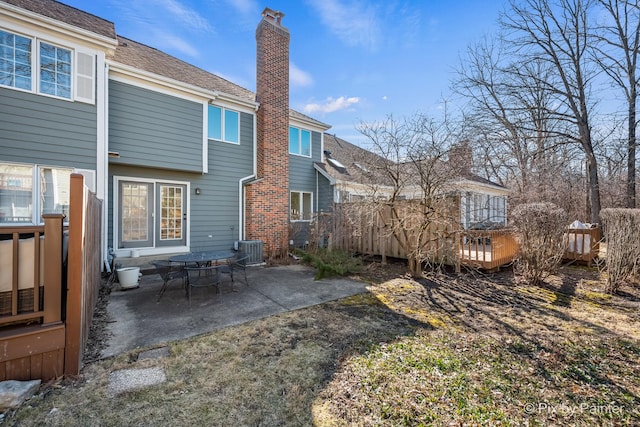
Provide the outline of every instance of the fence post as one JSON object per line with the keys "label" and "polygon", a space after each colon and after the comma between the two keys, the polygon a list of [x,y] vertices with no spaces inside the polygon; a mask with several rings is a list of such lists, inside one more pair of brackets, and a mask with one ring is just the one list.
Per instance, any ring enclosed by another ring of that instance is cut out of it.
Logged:
{"label": "fence post", "polygon": [[[43,324],[61,321],[62,315],[62,283],[63,221],[64,215],[60,214],[43,214],[44,224],[44,271],[46,272],[43,293],[44,307]],[[38,304],[38,299],[34,299],[34,310]],[[34,286],[39,286],[39,280],[36,280]]]}
{"label": "fence post", "polygon": [[80,369],[81,353],[81,326],[83,309],[82,304],[82,291],[83,252],[84,230],[85,201],[84,177],[79,174],[72,174],[70,180],[70,207],[68,265],[66,326],[65,337],[65,362],[64,371],[65,375],[77,375]]}

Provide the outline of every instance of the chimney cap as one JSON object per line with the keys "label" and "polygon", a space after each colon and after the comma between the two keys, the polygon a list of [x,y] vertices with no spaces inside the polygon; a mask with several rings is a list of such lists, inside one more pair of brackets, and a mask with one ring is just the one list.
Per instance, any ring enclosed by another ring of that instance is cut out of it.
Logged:
{"label": "chimney cap", "polygon": [[278,25],[281,25],[281,21],[285,14],[279,11],[274,11],[274,10],[267,7],[263,10],[262,15],[262,17],[271,21]]}

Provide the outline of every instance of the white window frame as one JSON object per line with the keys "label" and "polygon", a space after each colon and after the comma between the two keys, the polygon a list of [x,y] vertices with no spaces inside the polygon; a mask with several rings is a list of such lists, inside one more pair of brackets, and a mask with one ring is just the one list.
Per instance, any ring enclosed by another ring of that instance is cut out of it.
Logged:
{"label": "white window frame", "polygon": [[[289,137],[289,154],[295,155],[308,158],[311,158],[313,153],[313,132],[310,130],[291,125],[289,127],[289,136],[292,130],[297,130],[298,134],[298,143],[297,152],[291,151],[291,141]],[[309,133],[309,154],[302,154],[302,136],[303,132]]]}
{"label": "white window frame", "polygon": [[[306,191],[290,191],[289,205],[290,207],[290,222],[308,222],[312,221],[314,211],[313,200],[313,193]],[[293,209],[292,196],[294,193],[299,195],[299,204],[298,208],[300,219],[293,219]],[[304,195],[308,195],[310,200],[310,210],[308,219],[304,219]]]}
{"label": "white window frame", "polygon": [[[146,178],[131,176],[125,176],[119,175],[113,177],[113,198],[112,232],[114,253],[118,257],[129,257],[131,252],[131,248],[119,248],[119,222],[120,218],[119,187],[120,181],[127,181],[153,184],[153,193],[155,196],[156,188],[159,184],[168,184],[183,185],[186,187],[185,194],[185,210],[190,213],[191,199],[191,183],[188,181],[170,180],[159,178]],[[158,246],[157,243],[156,228],[154,223],[152,237],[153,247],[143,247],[139,249],[141,255],[159,255],[171,253],[181,253],[190,251],[191,215],[187,215],[185,232],[186,246]],[[156,211],[152,213],[155,223],[156,219]],[[156,204],[154,199],[154,210]]]}
{"label": "white window frame", "polygon": [[[36,66],[37,66],[35,80],[37,88],[36,90],[39,95],[48,96],[59,99],[74,101],[74,86],[75,62],[75,50],[41,39],[36,39],[37,51],[37,58],[35,58]],[[44,93],[42,88],[43,84],[41,76],[42,58],[42,45],[44,44],[48,45],[56,49],[64,50],[68,52],[70,64],[69,77],[69,97],[62,96],[49,93]],[[32,62],[34,56],[32,51]]]}
{"label": "white window frame", "polygon": [[[239,145],[241,138],[240,132],[241,126],[241,115],[239,111],[227,108],[220,105],[208,104],[206,109],[207,113],[207,118],[206,122],[207,129],[206,134],[208,140],[219,141],[231,144]],[[209,138],[209,128],[208,130],[209,122],[209,107],[219,108],[221,117],[220,116],[221,137],[220,139],[214,138]],[[235,113],[238,119],[237,122],[237,141],[227,140],[227,134],[226,113],[228,112]]]}
{"label": "white window frame", "polygon": [[[29,224],[41,225],[44,224],[41,211],[42,203],[42,192],[40,176],[40,171],[43,169],[66,170],[72,173],[81,173],[86,176],[92,173],[95,174],[95,171],[64,166],[40,164],[14,163],[10,162],[0,162],[1,164],[31,168],[32,180],[31,193],[31,222],[0,222],[2,224],[22,225]],[[68,218],[65,218],[64,222],[68,224]]]}
{"label": "white window frame", "polygon": [[[12,26],[3,26],[0,30],[8,33],[26,38],[31,40],[31,85],[30,89],[25,89],[13,86],[4,85],[0,84],[0,87],[18,91],[31,93],[43,96],[70,102],[76,101],[94,105],[96,96],[95,80],[96,78],[96,54],[87,50],[70,46],[61,41],[56,40],[38,35],[28,35],[10,28]],[[43,93],[40,90],[41,85],[40,72],[40,51],[42,42],[58,48],[68,50],[70,54],[71,67],[70,98]],[[90,65],[91,69],[84,73],[80,73],[78,69],[78,65],[81,61],[86,68]]]}

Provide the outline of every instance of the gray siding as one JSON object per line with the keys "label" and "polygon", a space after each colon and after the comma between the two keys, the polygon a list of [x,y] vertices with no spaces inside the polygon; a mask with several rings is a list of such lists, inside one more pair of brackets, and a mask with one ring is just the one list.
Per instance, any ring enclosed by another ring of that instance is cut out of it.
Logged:
{"label": "gray siding", "polygon": [[198,103],[115,81],[109,81],[109,150],[119,152],[120,158],[112,160],[114,164],[126,164],[157,168],[198,172],[202,171],[203,117],[203,105]]}
{"label": "gray siding", "polygon": [[[311,135],[312,154],[311,158],[289,154],[289,191],[301,191],[313,193],[313,207],[314,213],[318,213],[317,198],[317,185],[316,172],[314,168],[314,162],[320,162],[322,157],[321,154],[321,134],[317,132],[312,132]],[[290,239],[294,240],[294,246],[302,248],[310,238],[309,222],[292,222]]]}
{"label": "gray siding", "polygon": [[0,88],[0,160],[24,163],[34,163],[52,166],[62,166],[96,170],[96,149],[97,119],[96,106],[78,102],[71,102],[10,89]]}
{"label": "gray siding", "polygon": [[[321,162],[321,134],[317,132],[312,132],[312,158],[289,154],[289,187],[290,191],[302,191],[316,193],[316,178],[314,166],[314,162]],[[314,211],[316,211],[315,200],[314,196]]]}
{"label": "gray siding", "polygon": [[[161,180],[190,182],[191,188],[191,205],[188,212],[191,228],[191,249],[229,249],[239,234],[239,214],[240,204],[239,179],[253,173],[253,129],[254,115],[241,113],[241,125],[240,144],[232,144],[215,141],[209,141],[209,174],[204,174],[170,170],[155,169],[112,164],[110,168],[109,210],[108,214],[109,228],[109,246],[113,246],[113,175]],[[194,195],[195,188],[200,188],[202,194]]]}
{"label": "gray siding", "polygon": [[316,171],[318,183],[318,194],[316,195],[317,205],[317,212],[329,212],[333,210],[333,188],[330,183],[328,179],[320,173]]}

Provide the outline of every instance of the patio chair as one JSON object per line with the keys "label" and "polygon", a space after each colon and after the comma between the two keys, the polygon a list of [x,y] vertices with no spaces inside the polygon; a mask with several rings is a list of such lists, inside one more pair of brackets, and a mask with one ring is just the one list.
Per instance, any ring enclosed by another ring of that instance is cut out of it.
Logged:
{"label": "patio chair", "polygon": [[214,286],[216,287],[216,293],[221,294],[219,286],[220,278],[219,274],[220,265],[208,265],[206,266],[199,266],[195,267],[189,266],[185,267],[187,274],[187,293],[190,306],[191,304],[191,300],[192,288],[200,288]]}
{"label": "patio chair", "polygon": [[234,257],[230,259],[228,264],[220,266],[220,273],[230,275],[232,283],[234,280],[234,271],[239,270],[244,273],[245,283],[248,287],[249,286],[246,274],[247,264],[250,255],[243,252],[237,252]]}
{"label": "patio chair", "polygon": [[161,277],[163,281],[163,285],[160,291],[158,296],[157,301],[161,301],[160,300],[166,290],[168,286],[169,281],[181,278],[183,281],[183,287],[186,286],[187,280],[187,274],[182,265],[176,264],[170,261],[166,260],[160,260],[151,262],[156,267],[156,271]]}

